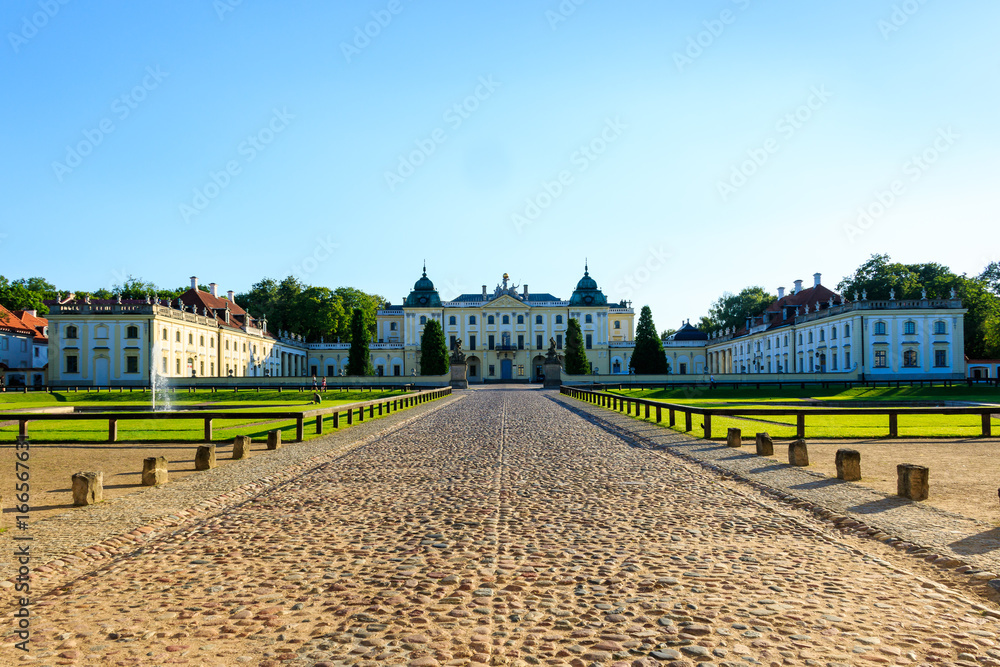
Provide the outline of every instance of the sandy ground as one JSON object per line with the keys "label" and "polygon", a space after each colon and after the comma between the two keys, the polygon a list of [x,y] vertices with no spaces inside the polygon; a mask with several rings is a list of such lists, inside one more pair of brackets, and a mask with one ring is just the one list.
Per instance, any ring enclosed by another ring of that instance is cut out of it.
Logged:
{"label": "sandy ground", "polygon": [[[843,448],[858,450],[861,454],[862,480],[857,483],[890,495],[895,495],[897,480],[896,465],[903,463],[922,465],[929,468],[930,495],[926,503],[944,510],[1000,526],[1000,503],[997,498],[1000,485],[1000,439],[971,438],[942,440],[841,440],[833,441],[807,440],[810,462],[809,469],[831,477],[836,477],[835,459],[836,451]],[[787,462],[787,441],[775,441],[775,461]],[[744,438],[744,447],[754,448],[754,439]]]}
{"label": "sandy ground", "polygon": [[[145,488],[141,484],[142,461],[145,457],[164,456],[168,462],[169,481],[174,481],[194,473],[194,456],[198,445],[194,443],[117,443],[48,444],[31,444],[29,466],[32,522],[72,509],[71,476],[79,471],[102,471],[104,475],[104,497],[109,500]],[[3,511],[0,527],[10,527],[13,523],[15,484],[15,445],[11,443],[0,444],[0,493],[3,497]],[[232,441],[216,443],[216,458],[218,467],[232,463]],[[266,450],[266,440],[252,442],[251,454]]]}

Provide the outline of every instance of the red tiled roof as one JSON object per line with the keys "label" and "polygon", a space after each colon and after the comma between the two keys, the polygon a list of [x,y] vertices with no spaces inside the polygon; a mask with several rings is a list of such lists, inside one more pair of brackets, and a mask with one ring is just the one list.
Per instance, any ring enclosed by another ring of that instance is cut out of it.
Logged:
{"label": "red tiled roof", "polygon": [[22,322],[26,326],[34,329],[36,342],[48,341],[44,333],[48,325],[48,320],[33,314],[29,311],[22,310],[14,311],[15,314]]}
{"label": "red tiled roof", "polygon": [[[818,285],[807,289],[803,289],[797,293],[790,293],[768,305],[761,314],[755,316],[751,326],[758,326],[766,321],[768,330],[793,324],[795,315],[794,307],[798,307],[800,315],[805,314],[805,307],[808,306],[810,313],[829,307],[830,297],[834,297],[834,303],[838,305],[844,303],[843,297],[822,285]],[[746,335],[749,330],[744,326],[737,329],[735,336]],[[762,314],[768,316],[762,323],[761,319]]]}
{"label": "red tiled roof", "polygon": [[28,326],[16,315],[0,304],[0,330],[35,336],[35,330]]}

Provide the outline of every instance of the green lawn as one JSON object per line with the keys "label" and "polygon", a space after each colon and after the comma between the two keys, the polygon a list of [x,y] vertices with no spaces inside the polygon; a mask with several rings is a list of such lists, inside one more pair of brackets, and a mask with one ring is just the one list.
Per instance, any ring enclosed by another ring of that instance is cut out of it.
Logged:
{"label": "green lawn", "polygon": [[[794,409],[820,409],[809,405],[808,400],[841,401],[846,409],[855,401],[965,401],[987,403],[1000,402],[1000,389],[985,387],[925,387],[829,389],[808,388],[804,390],[796,386],[780,389],[718,389],[693,392],[689,389],[627,389],[607,392],[623,396],[705,408],[767,408],[762,403],[802,401]],[[889,417],[885,415],[806,415],[806,438],[864,438],[887,437]],[[899,415],[898,420],[898,437],[975,437],[981,435],[981,421],[979,415]],[[712,416],[712,439],[724,437],[728,428],[740,428],[746,438],[758,432],[766,432],[776,438],[794,438],[796,434],[795,415],[754,415],[745,417]],[[692,418],[693,434],[702,436],[703,417],[695,414]],[[675,430],[684,431],[685,420],[683,413],[676,413]],[[663,427],[668,423],[667,411],[662,411]],[[1000,421],[994,418],[994,432],[1000,429]],[[655,422],[655,413],[651,412],[651,418],[645,421]],[[777,411],[790,406],[773,406]]]}
{"label": "green lawn", "polygon": [[[227,412],[279,411],[286,412],[302,412],[319,407],[329,407],[405,395],[405,390],[386,391],[328,391],[323,394],[323,403],[317,406],[311,403],[312,392],[243,391],[214,393],[203,391],[190,394],[181,392],[171,397],[173,404],[187,407],[203,404],[206,410],[218,410],[222,406],[240,404],[237,408],[222,407]],[[80,393],[58,392],[51,394],[0,394],[0,442],[15,442],[19,423],[4,418],[16,418],[16,414],[6,410],[71,405],[84,405],[104,408],[112,412],[117,407],[148,404],[149,393]],[[204,420],[192,411],[192,418],[175,420],[131,419],[118,421],[118,441],[156,442],[161,441],[203,441]],[[106,442],[108,435],[108,422],[103,420],[47,421],[28,422],[28,436],[40,442]],[[249,435],[255,439],[264,437],[268,431],[280,429],[284,441],[295,440],[295,420],[268,421],[260,420],[216,419],[213,423],[213,437],[216,442],[230,440],[237,435]],[[315,416],[304,421],[304,436],[307,440],[315,437]],[[332,415],[325,415],[325,432],[333,432]],[[346,420],[341,417],[341,428],[346,427]]]}

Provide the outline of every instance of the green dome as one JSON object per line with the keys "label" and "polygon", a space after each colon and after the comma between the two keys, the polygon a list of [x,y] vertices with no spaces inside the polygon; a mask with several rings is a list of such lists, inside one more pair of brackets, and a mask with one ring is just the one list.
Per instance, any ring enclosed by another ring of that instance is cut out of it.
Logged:
{"label": "green dome", "polygon": [[404,306],[419,307],[441,307],[441,299],[432,281],[427,277],[425,264],[421,278],[415,282],[413,289],[405,301]]}
{"label": "green dome", "polygon": [[599,288],[595,280],[589,276],[589,270],[585,263],[585,273],[578,283],[570,299],[570,305],[583,306],[598,306],[607,305],[607,298]]}

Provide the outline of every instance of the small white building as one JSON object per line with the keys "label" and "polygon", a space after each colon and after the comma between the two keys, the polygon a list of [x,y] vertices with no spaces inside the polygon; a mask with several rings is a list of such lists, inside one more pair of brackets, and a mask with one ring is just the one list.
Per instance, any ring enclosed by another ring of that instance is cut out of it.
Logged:
{"label": "small white building", "polygon": [[0,305],[0,378],[5,386],[40,386],[46,384],[47,360],[47,320],[37,316],[37,312],[33,310],[10,311]]}

